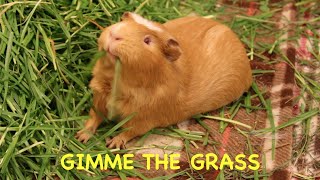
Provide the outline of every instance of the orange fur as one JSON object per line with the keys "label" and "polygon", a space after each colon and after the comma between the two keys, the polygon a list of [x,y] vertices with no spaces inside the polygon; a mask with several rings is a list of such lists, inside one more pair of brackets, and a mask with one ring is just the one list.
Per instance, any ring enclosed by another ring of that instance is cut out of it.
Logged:
{"label": "orange fur", "polygon": [[[252,78],[250,66],[244,47],[234,33],[227,27],[217,22],[199,17],[186,17],[173,20],[163,24],[148,22],[147,27],[134,21],[130,13],[124,13],[123,21],[105,29],[99,39],[99,48],[108,51],[109,55],[100,59],[95,66],[93,72],[93,78],[90,83],[94,96],[94,105],[96,109],[106,116],[107,112],[106,106],[108,102],[114,70],[114,58],[118,56],[122,64],[122,70],[119,88],[119,94],[116,104],[116,113],[123,117],[135,112],[139,113],[122,127],[131,129],[118,135],[108,142],[109,147],[120,147],[133,138],[143,134],[155,127],[165,127],[187,119],[196,114],[205,112],[219,108],[237,99],[251,86]],[[95,132],[102,119],[91,110],[89,120],[85,123],[85,128],[77,133],[77,138],[85,142],[90,138],[90,134]],[[146,35],[152,39],[150,45],[144,42]],[[149,28],[154,25],[162,31],[155,31]]]}

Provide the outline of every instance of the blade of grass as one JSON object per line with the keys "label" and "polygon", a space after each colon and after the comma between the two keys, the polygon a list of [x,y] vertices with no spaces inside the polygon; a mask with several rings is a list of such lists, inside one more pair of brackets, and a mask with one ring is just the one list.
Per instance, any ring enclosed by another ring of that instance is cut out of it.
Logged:
{"label": "blade of grass", "polygon": [[268,128],[256,130],[252,131],[253,134],[257,134],[266,133],[279,130],[284,128],[295,124],[295,123],[304,121],[320,113],[319,109],[312,109],[307,112],[299,115],[299,116],[292,118],[286,122],[277,126],[273,129],[274,128]]}
{"label": "blade of grass", "polygon": [[252,129],[252,127],[243,123],[242,123],[238,121],[233,120],[225,118],[223,118],[215,116],[199,115],[195,117],[200,118],[205,118],[217,120],[226,122],[230,123],[244,127],[248,129]]}
{"label": "blade of grass", "polygon": [[26,113],[23,119],[21,124],[20,125],[18,130],[14,135],[12,141],[7,149],[5,154],[1,160],[0,158],[0,165],[1,173],[8,173],[8,167],[7,167],[11,159],[14,155],[13,151],[14,152],[17,142],[18,144],[19,137],[23,129],[23,125],[27,117],[28,113]]}

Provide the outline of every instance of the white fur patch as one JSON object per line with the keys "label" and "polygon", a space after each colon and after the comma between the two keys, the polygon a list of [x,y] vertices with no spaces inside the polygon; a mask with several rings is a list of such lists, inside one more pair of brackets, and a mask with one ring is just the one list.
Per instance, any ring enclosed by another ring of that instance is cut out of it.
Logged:
{"label": "white fur patch", "polygon": [[147,27],[148,28],[152,30],[159,31],[160,31],[161,33],[162,29],[156,26],[150,21],[146,19],[145,19],[139,15],[134,13],[131,13],[132,17],[134,20],[136,22]]}

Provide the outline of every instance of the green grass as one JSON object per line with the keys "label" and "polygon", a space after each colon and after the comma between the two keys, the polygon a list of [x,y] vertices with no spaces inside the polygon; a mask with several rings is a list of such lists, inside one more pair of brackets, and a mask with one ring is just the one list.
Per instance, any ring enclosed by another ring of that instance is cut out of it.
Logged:
{"label": "green grass", "polygon": [[[265,0],[260,7],[262,13],[253,17],[248,17],[238,13],[240,8],[234,8],[233,13],[225,12],[225,7],[217,7],[215,0],[120,0],[109,0],[87,1],[82,0],[62,1],[44,0],[40,1],[24,1],[0,0],[0,150],[0,179],[53,179],[57,177],[64,179],[93,179],[100,179],[109,175],[118,176],[123,179],[127,176],[145,177],[136,170],[111,171],[103,172],[93,169],[82,171],[75,170],[67,171],[60,166],[60,157],[66,153],[86,153],[95,154],[99,153],[108,154],[112,157],[114,152],[123,153],[127,150],[111,150],[105,147],[104,138],[122,131],[119,127],[131,117],[129,117],[117,125],[106,123],[98,131],[98,135],[93,137],[87,144],[80,143],[74,137],[75,133],[83,126],[83,122],[88,118],[88,111],[92,103],[92,92],[88,88],[88,84],[91,77],[91,71],[97,56],[97,39],[101,31],[98,26],[104,27],[119,21],[123,12],[130,11],[138,13],[149,19],[161,22],[188,15],[193,12],[204,16],[222,21],[233,28],[247,48],[248,56],[252,60],[255,56],[265,63],[274,64],[263,53],[280,53],[278,47],[282,30],[274,31],[276,22],[269,19],[275,12],[281,10],[281,4],[275,6],[271,12]],[[264,109],[270,114],[271,110],[270,103],[263,98],[264,91],[254,86],[255,94],[248,94],[236,102],[220,110],[220,117],[201,115],[196,119],[208,132],[202,133],[185,131],[172,127],[164,129],[156,129],[148,133],[159,134],[184,139],[186,150],[198,140],[206,145],[218,143],[208,139],[210,129],[200,118],[212,118],[220,121],[220,131],[222,133],[228,122],[247,127],[233,119],[241,106],[249,113],[258,109]],[[296,71],[296,80],[304,90],[318,99],[319,83],[313,81],[305,74]],[[250,132],[257,134],[273,132],[298,122],[303,122],[320,111],[313,110],[304,113],[285,124],[267,129]],[[245,178],[257,178],[266,176],[266,172],[255,172],[253,176],[238,172],[224,172],[219,175],[220,179]],[[271,35],[277,38],[273,44],[256,42],[256,37],[267,37]],[[169,179],[182,175],[195,179],[186,170],[173,175],[160,177],[155,179]],[[251,98],[259,97],[263,102],[258,106],[251,106]],[[254,70],[254,77],[274,71]],[[224,117],[224,111],[231,112],[231,117]],[[226,21],[223,17],[227,15],[232,16],[231,20]],[[296,4],[301,7],[303,1]],[[166,147],[159,147],[177,149],[177,147]],[[314,49],[315,56],[320,57]],[[142,166],[136,163],[136,167]]]}

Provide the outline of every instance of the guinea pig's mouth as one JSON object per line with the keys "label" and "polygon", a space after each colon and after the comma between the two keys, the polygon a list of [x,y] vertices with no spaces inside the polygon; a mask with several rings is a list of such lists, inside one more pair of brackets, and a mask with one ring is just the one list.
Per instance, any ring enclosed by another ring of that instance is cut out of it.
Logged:
{"label": "guinea pig's mouth", "polygon": [[113,53],[111,52],[109,48],[107,50],[107,55],[112,61],[116,61],[114,60],[119,56],[117,56]]}

